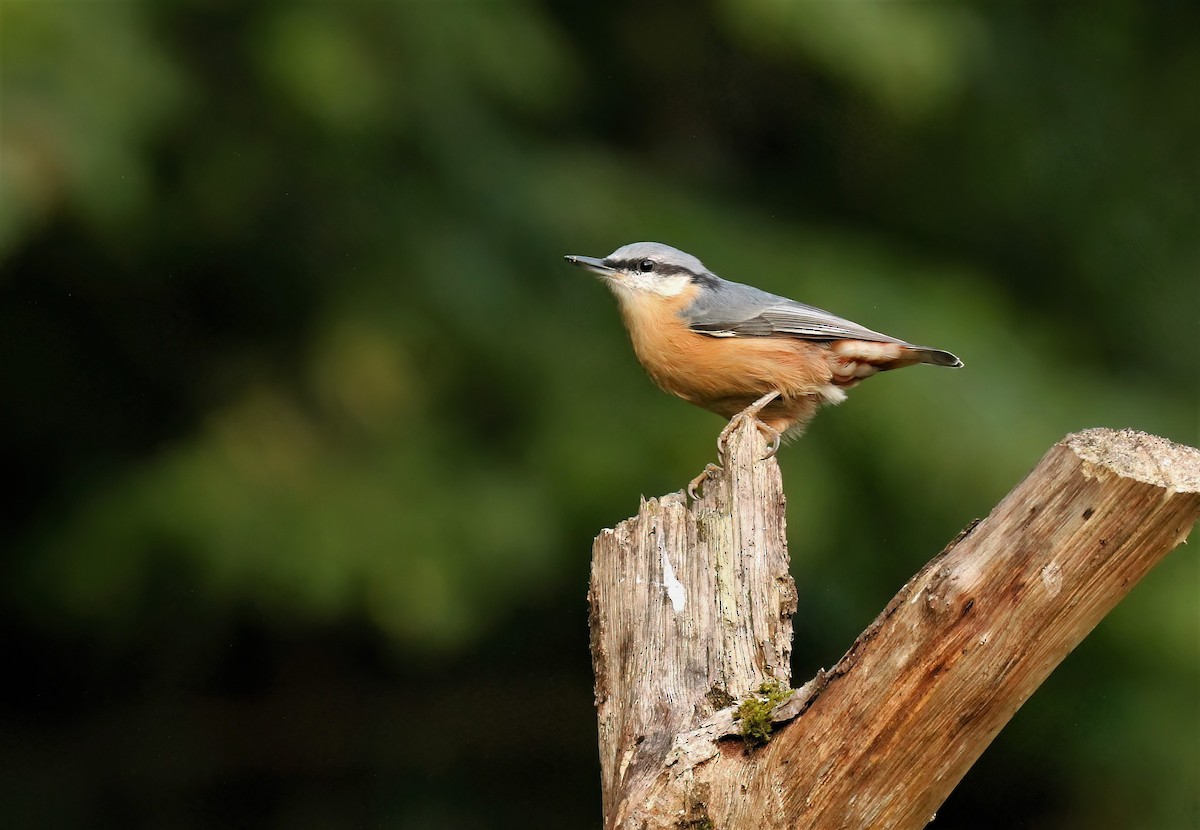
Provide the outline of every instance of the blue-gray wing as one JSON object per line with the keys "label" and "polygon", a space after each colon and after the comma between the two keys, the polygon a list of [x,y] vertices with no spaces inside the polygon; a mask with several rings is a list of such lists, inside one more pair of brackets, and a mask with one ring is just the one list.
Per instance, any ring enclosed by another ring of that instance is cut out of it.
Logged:
{"label": "blue-gray wing", "polygon": [[784,336],[823,341],[847,339],[906,344],[902,340],[871,330],[818,308],[807,305],[745,285],[713,277],[698,298],[682,314],[693,331],[717,337],[754,336]]}

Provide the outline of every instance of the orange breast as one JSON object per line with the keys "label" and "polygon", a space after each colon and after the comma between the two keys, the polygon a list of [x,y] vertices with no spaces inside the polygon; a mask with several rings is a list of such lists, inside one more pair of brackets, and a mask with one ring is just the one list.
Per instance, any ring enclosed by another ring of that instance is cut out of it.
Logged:
{"label": "orange breast", "polygon": [[622,311],[637,357],[655,382],[667,392],[729,418],[767,392],[780,391],[784,400],[764,411],[765,416],[788,409],[787,399],[827,398],[833,376],[829,347],[797,339],[783,338],[712,337],[690,331],[678,313],[692,299],[685,294],[678,297],[622,302]]}

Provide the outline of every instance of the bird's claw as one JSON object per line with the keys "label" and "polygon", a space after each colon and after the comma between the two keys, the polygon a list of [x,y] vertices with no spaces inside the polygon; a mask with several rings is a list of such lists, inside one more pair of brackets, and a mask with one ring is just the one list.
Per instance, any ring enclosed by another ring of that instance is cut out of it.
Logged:
{"label": "bird's claw", "polygon": [[782,436],[781,432],[759,421],[757,425],[761,431],[767,435],[769,440],[767,452],[760,460],[766,460],[775,456],[779,449],[781,444]]}
{"label": "bird's claw", "polygon": [[[782,433],[759,420],[757,416],[767,404],[779,396],[779,392],[770,392],[734,416],[722,430],[717,439],[718,457],[722,464],[726,463],[727,444],[730,437],[741,425],[746,418],[750,419],[761,433],[767,437],[768,443],[767,453],[759,460],[766,460],[773,457],[780,448]],[[702,486],[713,472],[723,472],[723,466],[709,463],[699,475],[690,482],[687,488],[688,495],[694,500],[698,500],[698,494]]]}
{"label": "bird's claw", "polygon": [[709,463],[702,472],[690,481],[687,487],[687,492],[692,501],[697,501],[701,496],[701,490],[706,481],[715,473],[723,472],[723,468],[715,464]]}
{"label": "bird's claw", "polygon": [[781,432],[757,419],[754,414],[743,412],[734,416],[719,435],[717,443],[718,455],[722,463],[726,462],[727,445],[730,435],[740,427],[743,419],[748,418],[752,419],[755,425],[768,439],[767,453],[759,460],[766,460],[773,457],[778,451],[781,445],[782,436]]}
{"label": "bird's claw", "polygon": [[716,442],[718,453],[718,457],[724,464],[726,453],[726,445],[729,437],[733,431],[740,423],[743,415],[739,413],[732,418],[719,434]]}

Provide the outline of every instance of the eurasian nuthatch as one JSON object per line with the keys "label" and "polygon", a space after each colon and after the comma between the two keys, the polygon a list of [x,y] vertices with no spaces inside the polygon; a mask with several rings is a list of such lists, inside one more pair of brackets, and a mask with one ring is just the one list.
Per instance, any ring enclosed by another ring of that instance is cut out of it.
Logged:
{"label": "eurasian nuthatch", "polygon": [[719,443],[720,449],[739,414],[756,420],[770,438],[772,454],[782,438],[798,437],[821,405],[841,403],[848,389],[877,372],[921,363],[960,368],[963,362],[949,352],[912,344],[871,330],[817,308],[716,276],[698,258],[661,243],[641,242],[622,246],[603,259],[572,255],[565,258],[598,274],[616,295],[638,359],[658,386],[670,393],[731,420]]}

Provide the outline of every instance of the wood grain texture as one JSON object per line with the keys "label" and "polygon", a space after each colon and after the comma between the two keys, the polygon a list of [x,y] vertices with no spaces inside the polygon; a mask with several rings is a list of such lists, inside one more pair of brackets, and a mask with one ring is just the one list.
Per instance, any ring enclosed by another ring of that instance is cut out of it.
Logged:
{"label": "wood grain texture", "polygon": [[[638,517],[602,534],[595,543],[591,597],[606,828],[922,828],[986,746],[1057,665],[1159,560],[1184,540],[1200,514],[1200,451],[1133,431],[1089,430],[1060,441],[986,519],[966,531],[909,581],[831,671],[821,674],[776,710],[777,734],[765,748],[747,751],[735,734],[732,710],[709,693],[714,684],[739,698],[767,677],[786,679],[794,598],[783,537],[783,498],[775,462],[755,462],[763,445],[755,430],[742,428],[731,444],[731,467],[691,509],[678,494],[644,503]],[[686,603],[677,612],[663,580],[666,561],[686,590]]]}
{"label": "wood grain texture", "polygon": [[741,697],[771,678],[789,682],[795,588],[788,568],[781,475],[774,459],[759,462],[767,447],[758,430],[748,423],[730,438],[730,466],[707,483],[702,498],[689,507],[682,492],[642,502],[638,515],[595,539],[589,596],[592,649],[600,730],[604,809],[609,827],[619,826],[627,808],[627,795],[642,790],[657,776],[676,736],[692,729],[733,698]]}

